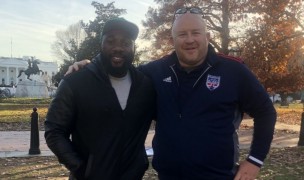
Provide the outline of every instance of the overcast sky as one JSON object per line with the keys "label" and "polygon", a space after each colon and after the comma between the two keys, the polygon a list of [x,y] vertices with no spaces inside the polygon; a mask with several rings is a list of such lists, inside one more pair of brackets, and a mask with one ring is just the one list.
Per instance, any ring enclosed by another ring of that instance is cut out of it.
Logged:
{"label": "overcast sky", "polygon": [[[88,0],[0,0],[0,56],[5,57],[14,57],[33,56],[44,61],[56,61],[56,59],[51,52],[51,45],[55,40],[55,32],[59,30],[66,30],[68,26],[82,20],[87,23],[96,17],[94,8],[91,4],[92,1]],[[127,14],[122,16],[135,23],[141,28],[141,21],[145,19],[145,15],[149,6],[155,6],[154,0],[116,0],[114,4],[116,8],[123,8],[127,10]],[[106,4],[114,0],[94,0]]]}

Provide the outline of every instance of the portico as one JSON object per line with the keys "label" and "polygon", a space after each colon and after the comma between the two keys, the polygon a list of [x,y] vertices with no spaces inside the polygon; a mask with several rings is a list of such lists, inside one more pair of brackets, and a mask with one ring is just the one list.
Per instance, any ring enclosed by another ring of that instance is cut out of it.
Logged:
{"label": "portico", "polygon": [[[21,80],[22,76],[18,79],[19,72],[22,70],[26,70],[28,67],[28,57],[20,58],[10,58],[0,57],[0,85],[3,86],[8,86],[17,85],[20,80]],[[52,76],[54,76],[58,71],[58,67],[57,63],[53,62],[46,62],[39,60],[40,64],[38,65],[40,70],[42,70],[47,81],[52,81],[51,80]],[[50,84],[50,82],[46,83]]]}

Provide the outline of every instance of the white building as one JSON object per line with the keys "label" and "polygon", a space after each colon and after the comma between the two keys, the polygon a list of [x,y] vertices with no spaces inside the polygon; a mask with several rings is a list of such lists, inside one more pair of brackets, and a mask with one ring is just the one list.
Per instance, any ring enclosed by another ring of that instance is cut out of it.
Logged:
{"label": "white building", "polygon": [[[17,85],[19,81],[21,81],[22,76],[19,78],[17,78],[21,70],[25,70],[29,67],[28,61],[31,57],[15,58],[0,57],[0,85],[3,86],[8,86]],[[53,62],[46,62],[39,60],[38,60],[40,64],[38,64],[39,70],[41,70],[44,72],[43,79],[48,82],[47,83],[49,86],[53,76],[58,72],[58,67],[57,63]]]}

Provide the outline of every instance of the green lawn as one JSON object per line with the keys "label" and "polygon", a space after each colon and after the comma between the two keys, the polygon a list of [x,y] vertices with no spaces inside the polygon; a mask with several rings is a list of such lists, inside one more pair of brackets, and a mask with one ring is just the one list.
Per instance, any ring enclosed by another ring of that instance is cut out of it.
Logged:
{"label": "green lawn", "polygon": [[304,147],[294,147],[290,148],[280,148],[272,149],[265,162],[265,164],[261,171],[259,178],[259,179],[272,180],[303,180],[304,178],[303,173],[304,175]]}
{"label": "green lawn", "polygon": [[5,99],[1,99],[0,104],[0,122],[6,123],[21,122],[26,122],[30,121],[30,115],[33,111],[33,107],[37,107],[40,119],[45,119],[46,114],[48,109],[48,107],[51,101],[51,99],[47,98],[48,99],[30,98],[9,98]]}
{"label": "green lawn", "polygon": [[[11,122],[26,122],[30,120],[30,115],[32,112],[32,108],[37,106],[40,119],[45,119],[46,114],[48,109],[48,107],[51,101],[51,98],[6,98],[4,99],[0,99],[0,122],[10,123]],[[295,112],[299,113],[303,111],[303,105],[301,104],[290,104],[289,107],[282,107],[278,104],[275,104],[276,109],[278,113],[278,114],[282,114],[291,112]]]}

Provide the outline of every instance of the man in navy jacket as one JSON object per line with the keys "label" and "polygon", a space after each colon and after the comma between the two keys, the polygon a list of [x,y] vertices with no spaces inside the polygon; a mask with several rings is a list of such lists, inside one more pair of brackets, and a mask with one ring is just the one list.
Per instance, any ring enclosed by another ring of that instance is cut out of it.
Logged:
{"label": "man in navy jacket", "polygon": [[[142,72],[151,77],[157,92],[157,102],[158,110],[156,128],[153,143],[154,154],[153,161],[153,167],[158,171],[160,180],[178,179],[255,179],[269,150],[273,135],[276,118],[276,112],[268,95],[262,86],[250,71],[238,60],[230,57],[217,55],[209,42],[210,35],[206,30],[206,25],[201,16],[199,9],[184,8],[176,11],[177,14],[172,28],[172,35],[175,51],[170,55],[146,65],[141,68]],[[244,112],[254,118],[254,131],[252,145],[247,160],[241,163],[238,170],[239,146],[237,132]]]}
{"label": "man in navy jacket", "polygon": [[[209,43],[210,35],[207,31],[205,22],[201,16],[202,11],[198,8],[181,8],[176,11],[176,16],[172,28],[172,35],[175,51],[168,56],[140,67],[141,71],[151,78],[157,92],[157,120],[153,145],[154,152],[153,161],[153,166],[158,173],[160,180],[165,180],[228,179],[242,180],[256,178],[269,150],[273,135],[276,118],[276,112],[265,90],[256,78],[244,64],[237,59],[230,57],[216,54],[213,48]],[[241,122],[244,112],[254,118],[254,131],[252,144],[247,159],[238,165],[239,157],[239,147],[237,131]],[[84,61],[74,65],[83,66]]]}

